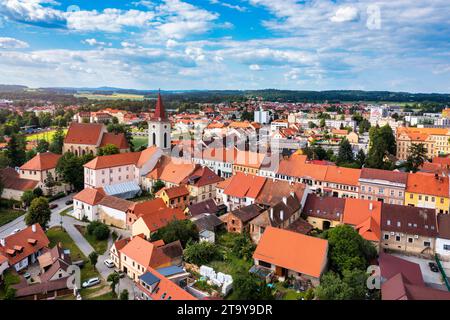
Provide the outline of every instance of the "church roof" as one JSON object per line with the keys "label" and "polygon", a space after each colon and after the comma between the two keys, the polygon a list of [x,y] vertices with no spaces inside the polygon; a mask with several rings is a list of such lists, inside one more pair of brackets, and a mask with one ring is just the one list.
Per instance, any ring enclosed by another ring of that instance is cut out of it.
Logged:
{"label": "church roof", "polygon": [[160,121],[167,120],[163,103],[160,93],[158,93],[158,98],[156,104],[155,112],[152,118],[152,120],[156,120]]}

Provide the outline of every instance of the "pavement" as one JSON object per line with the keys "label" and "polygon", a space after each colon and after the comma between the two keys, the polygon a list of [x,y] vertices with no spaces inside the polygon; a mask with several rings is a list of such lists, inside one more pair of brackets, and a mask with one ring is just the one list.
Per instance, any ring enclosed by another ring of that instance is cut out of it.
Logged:
{"label": "pavement", "polygon": [[396,256],[406,260],[412,262],[419,264],[421,269],[423,278],[425,283],[430,286],[432,287],[439,288],[445,285],[441,278],[441,273],[439,272],[432,272],[429,267],[428,263],[431,262],[435,262],[435,260],[420,258],[415,256],[411,256],[399,254],[393,254]]}

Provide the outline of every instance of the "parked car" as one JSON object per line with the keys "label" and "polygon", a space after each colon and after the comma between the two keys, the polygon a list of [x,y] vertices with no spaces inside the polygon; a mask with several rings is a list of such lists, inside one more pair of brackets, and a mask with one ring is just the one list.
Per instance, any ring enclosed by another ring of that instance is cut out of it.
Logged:
{"label": "parked car", "polygon": [[104,261],[104,264],[109,268],[113,268],[115,266],[112,260],[108,259]]}
{"label": "parked car", "polygon": [[65,203],[65,205],[69,205],[73,204],[73,200],[67,200]]}
{"label": "parked car", "polygon": [[100,279],[97,277],[93,278],[91,278],[84,282],[83,281],[82,287],[85,288],[91,287],[96,285],[100,284]]}
{"label": "parked car", "polygon": [[58,204],[52,203],[54,204],[50,204],[49,207],[50,209],[54,209],[58,207]]}
{"label": "parked car", "polygon": [[23,273],[25,274],[23,275],[25,279],[27,279],[31,278],[31,274],[29,272],[25,272],[27,273]]}
{"label": "parked car", "polygon": [[436,263],[432,262],[429,262],[428,264],[430,269],[433,272],[437,272],[435,273],[439,272],[439,269]]}
{"label": "parked car", "polygon": [[124,278],[125,277],[125,273],[122,271],[118,269],[115,269],[114,272],[118,274],[119,274],[120,279],[121,278]]}

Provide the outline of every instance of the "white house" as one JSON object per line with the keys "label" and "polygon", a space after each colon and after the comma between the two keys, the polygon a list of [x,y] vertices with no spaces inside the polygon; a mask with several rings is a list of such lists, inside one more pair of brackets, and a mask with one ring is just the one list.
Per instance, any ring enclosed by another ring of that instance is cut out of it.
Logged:
{"label": "white house", "polygon": [[442,260],[450,261],[450,216],[447,214],[438,214],[438,236],[435,243],[435,250],[436,252]]}
{"label": "white house", "polygon": [[237,148],[207,148],[201,153],[195,154],[192,160],[195,164],[199,164],[207,167],[217,174],[219,176],[225,178],[231,177],[233,172],[233,165],[235,161],[237,154]]}
{"label": "white house", "polygon": [[74,196],[73,201],[74,199],[74,209],[72,215],[77,219],[81,220],[85,217],[90,221],[94,221],[98,220],[98,205],[100,201],[104,198],[105,194],[102,189],[86,188]]}

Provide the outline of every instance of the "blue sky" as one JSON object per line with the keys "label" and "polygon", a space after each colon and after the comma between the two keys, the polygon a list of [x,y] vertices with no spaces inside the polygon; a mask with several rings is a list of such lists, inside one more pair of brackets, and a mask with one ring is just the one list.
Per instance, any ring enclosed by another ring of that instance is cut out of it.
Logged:
{"label": "blue sky", "polygon": [[450,92],[450,2],[446,0],[419,1],[407,0],[352,0],[140,0],[0,0],[0,84],[24,84],[32,87],[49,86],[110,86],[141,89],[253,89],[272,88],[302,90],[357,89],[420,92]]}

